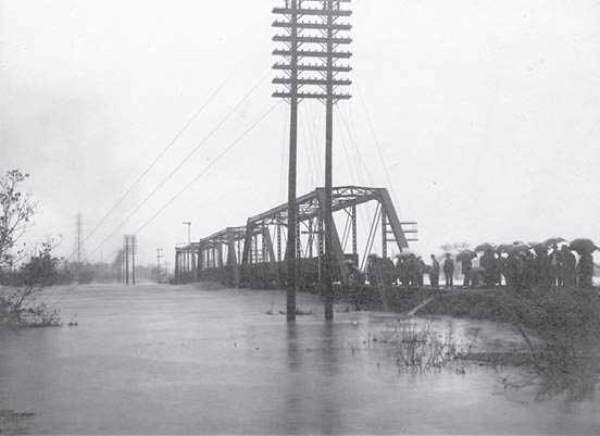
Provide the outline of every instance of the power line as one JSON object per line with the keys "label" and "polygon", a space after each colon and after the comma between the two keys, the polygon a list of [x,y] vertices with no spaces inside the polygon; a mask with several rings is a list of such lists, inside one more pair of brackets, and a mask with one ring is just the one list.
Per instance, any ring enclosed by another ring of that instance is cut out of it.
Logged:
{"label": "power line", "polygon": [[108,236],[104,238],[100,244],[94,249],[94,253],[109,239],[115,234],[163,187],[185,164],[210,138],[219,131],[222,127],[258,88],[266,77],[268,72],[261,77],[233,108],[229,110],[226,114],[214,128],[186,155],[172,171],[156,185],[154,189],[130,212],[124,220],[120,222]]}
{"label": "power line", "polygon": [[350,129],[351,123],[347,121],[344,113],[340,111],[337,113],[339,118],[344,126],[348,141],[352,149],[353,147],[357,158],[358,163],[357,166],[357,175],[359,176],[362,174],[369,184],[374,185],[374,179],[372,174],[368,167],[357,143]]}
{"label": "power line", "polygon": [[[112,213],[118,208],[134,189],[156,165],[162,158],[175,144],[179,139],[189,128],[192,124],[200,115],[204,110],[216,97],[231,79],[236,71],[234,71],[226,77],[220,85],[211,92],[208,98],[192,115],[180,129],[176,133],[169,143],[163,148],[151,163],[136,179],[105,214],[93,229],[82,241],[87,242],[100,228]],[[69,259],[73,257],[74,253],[69,256]]]}
{"label": "power line", "polygon": [[176,194],[152,216],[152,217],[136,230],[136,234],[140,233],[145,228],[149,225],[168,207],[182,194],[193,185],[202,177],[219,161],[226,155],[240,142],[264,120],[267,118],[280,103],[278,102],[273,105],[265,112],[261,115],[259,119],[252,124],[239,136],[208,164],[201,173],[200,173],[181,190]]}
{"label": "power line", "polygon": [[363,93],[357,83],[356,87],[358,91],[359,99],[361,101],[366,117],[367,123],[369,127],[374,142],[376,146],[377,152],[379,158],[385,174],[388,186],[395,200],[396,204],[398,204],[397,200],[398,200],[392,183],[390,174],[384,158],[378,138],[376,134],[375,130],[370,113],[363,97]]}

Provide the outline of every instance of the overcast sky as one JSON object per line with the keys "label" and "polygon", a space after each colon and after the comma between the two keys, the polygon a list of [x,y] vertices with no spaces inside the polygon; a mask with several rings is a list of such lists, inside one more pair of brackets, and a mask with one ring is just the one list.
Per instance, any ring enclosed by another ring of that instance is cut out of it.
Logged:
{"label": "overcast sky", "polygon": [[[137,231],[177,192],[201,174],[193,185],[138,234],[142,262],[151,262],[160,246],[171,258],[175,244],[187,240],[183,221],[192,220],[194,239],[232,225],[244,225],[246,218],[285,200],[288,105],[280,103],[262,123],[209,169],[205,167],[272,106],[272,8],[278,0],[118,0],[0,0],[0,171],[18,167],[32,174],[27,189],[41,205],[29,235],[32,241],[49,236],[64,236],[58,254],[69,255],[74,247],[75,213],[82,212],[86,236],[217,88],[224,87],[118,209],[84,244],[90,259],[112,260],[124,233]],[[354,0],[353,100],[339,104],[336,117],[335,184],[363,184],[391,187],[402,220],[418,220],[421,242],[413,247],[425,255],[447,242],[537,240],[552,236],[600,238],[600,1],[594,0]],[[301,116],[299,193],[307,192],[322,180],[324,108],[320,103],[302,104]],[[133,210],[198,145],[198,151],[134,214]],[[208,141],[203,140],[252,88],[250,96]]]}

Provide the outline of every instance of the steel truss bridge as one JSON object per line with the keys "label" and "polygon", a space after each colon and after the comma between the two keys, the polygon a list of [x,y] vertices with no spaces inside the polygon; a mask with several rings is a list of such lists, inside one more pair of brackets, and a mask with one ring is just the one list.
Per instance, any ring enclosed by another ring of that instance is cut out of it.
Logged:
{"label": "steel truss bridge", "polygon": [[[285,255],[288,207],[286,203],[249,219],[245,226],[228,228],[186,246],[176,248],[175,277],[178,284],[200,281],[215,281],[236,287],[265,288],[285,286],[286,268]],[[332,210],[334,214],[332,267],[334,280],[346,285],[350,283],[352,274],[365,269],[367,257],[374,253],[384,258],[407,250],[409,242],[416,241],[416,222],[400,222],[387,189],[353,186],[333,187]],[[300,288],[308,289],[316,287],[320,280],[324,250],[324,214],[326,197],[324,188],[318,188],[312,192],[297,199],[297,252]],[[368,236],[359,248],[358,225],[369,225]],[[371,203],[370,212],[359,214],[359,207]]]}

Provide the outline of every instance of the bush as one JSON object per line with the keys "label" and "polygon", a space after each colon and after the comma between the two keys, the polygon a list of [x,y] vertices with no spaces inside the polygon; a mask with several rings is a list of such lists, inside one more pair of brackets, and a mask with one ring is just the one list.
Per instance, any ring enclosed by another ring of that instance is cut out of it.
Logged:
{"label": "bush", "polygon": [[0,325],[7,325],[19,327],[35,327],[60,325],[58,312],[50,309],[43,303],[39,303],[37,299],[41,291],[46,287],[55,284],[58,277],[57,268],[59,260],[51,255],[51,248],[50,244],[44,244],[38,255],[33,257],[16,271],[10,275],[10,286],[2,289],[0,293]]}

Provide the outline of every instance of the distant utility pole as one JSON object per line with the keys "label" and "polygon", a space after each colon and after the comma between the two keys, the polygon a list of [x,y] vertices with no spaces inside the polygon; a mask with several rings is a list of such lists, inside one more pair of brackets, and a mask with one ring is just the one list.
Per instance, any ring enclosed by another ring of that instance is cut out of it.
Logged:
{"label": "distant utility pole", "polygon": [[130,240],[129,235],[125,235],[124,238],[124,283],[129,286],[129,264],[130,244]]}
{"label": "distant utility pole", "polygon": [[191,243],[191,227],[192,223],[188,221],[189,222],[183,222],[183,224],[187,226],[187,242],[189,246]]}
{"label": "distant utility pole", "polygon": [[123,262],[124,272],[123,276],[125,285],[129,285],[131,280],[132,285],[136,285],[136,256],[137,240],[135,235],[124,235]]}
{"label": "distant utility pole", "polygon": [[79,213],[76,216],[76,249],[77,263],[81,265],[82,259],[82,224],[82,215],[83,214]]}
{"label": "distant utility pole", "polygon": [[162,248],[158,248],[157,251],[157,281],[161,282],[160,281],[161,277],[161,260],[163,256],[163,250]]}
{"label": "distant utility pole", "polygon": [[132,272],[132,284],[135,285],[136,283],[136,254],[137,242],[136,235],[132,235],[130,236],[131,240],[131,250]]}
{"label": "distant utility pole", "polygon": [[296,225],[297,221],[296,190],[297,125],[298,121],[297,108],[299,99],[318,99],[326,104],[325,184],[325,198],[321,213],[324,230],[324,253],[322,263],[322,279],[325,297],[325,316],[327,320],[333,319],[333,287],[332,260],[333,256],[332,237],[333,225],[332,206],[333,162],[333,107],[338,101],[350,99],[352,95],[339,91],[352,83],[349,79],[338,76],[352,72],[347,62],[352,55],[350,51],[340,51],[338,47],[350,45],[352,41],[347,34],[352,27],[346,20],[352,15],[352,11],[341,7],[349,4],[351,0],[285,0],[284,7],[274,8],[273,12],[281,17],[273,23],[274,28],[283,29],[283,34],[275,35],[273,40],[284,45],[272,53],[284,59],[284,63],[276,63],[273,68],[283,72],[283,77],[276,77],[272,82],[280,87],[272,96],[289,100],[291,106],[290,129],[290,158],[288,208],[288,245],[287,249],[288,271],[288,320],[293,320],[295,316],[295,293],[297,277],[296,268]]}

